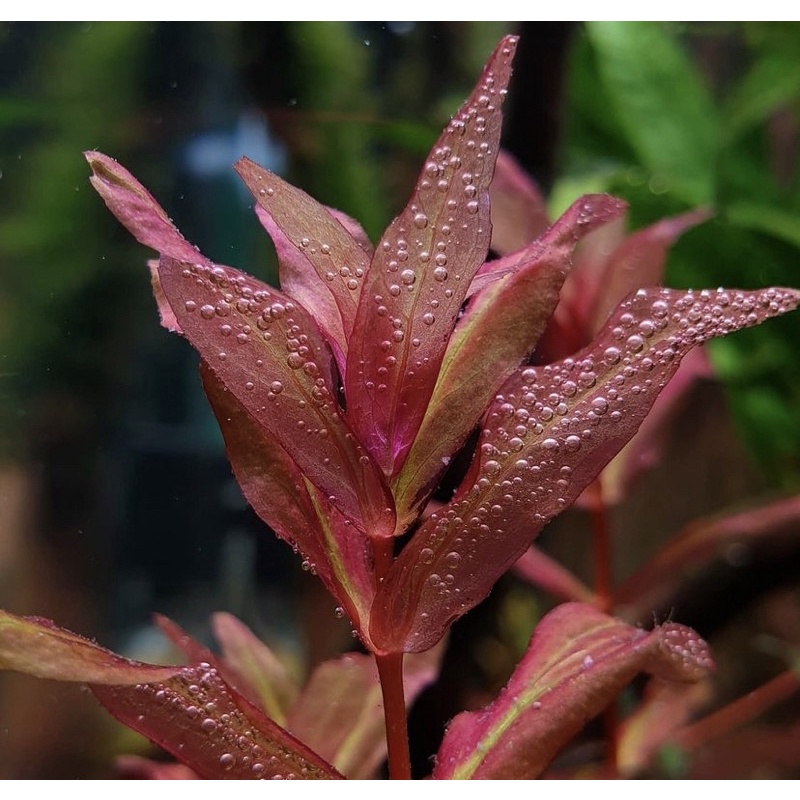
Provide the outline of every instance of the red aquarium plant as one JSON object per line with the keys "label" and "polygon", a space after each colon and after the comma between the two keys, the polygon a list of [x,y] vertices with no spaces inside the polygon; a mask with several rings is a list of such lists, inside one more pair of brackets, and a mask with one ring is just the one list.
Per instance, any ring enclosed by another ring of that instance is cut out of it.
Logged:
{"label": "red aquarium plant", "polygon": [[[234,473],[249,503],[276,534],[294,547],[344,611],[378,671],[363,679],[378,687],[369,713],[384,716],[390,776],[407,779],[411,775],[406,725],[407,696],[429,679],[424,668],[403,669],[404,662],[438,645],[454,621],[477,605],[531,544],[546,523],[574,501],[633,436],[686,354],[705,341],[796,308],[800,294],[790,289],[689,291],[641,287],[620,302],[581,348],[540,367],[528,359],[556,309],[579,240],[624,213],[624,203],[606,195],[583,196],[543,234],[495,260],[486,261],[492,236],[490,189],[499,150],[501,114],[517,40],[509,35],[498,44],[470,97],[447,126],[427,158],[410,200],[373,248],[359,225],[245,158],[235,165],[278,252],[281,290],[207,259],[182,237],[153,197],[116,161],[95,151],[86,154],[95,188],[114,214],[140,242],[160,254],[149,266],[163,326],[186,337],[199,353],[203,386],[218,419]],[[266,665],[262,677],[243,677],[227,652],[217,658],[166,622],[161,624],[187,654],[189,666],[166,668],[128,662],[46,621],[0,614],[0,666],[44,677],[87,682],[112,715],[158,744],[202,778],[359,777],[362,773],[342,764],[323,742],[351,735],[346,713],[336,734],[316,736],[308,721],[325,708],[324,691],[316,689],[300,724],[286,705],[277,707],[252,688],[276,677]],[[484,710],[459,714],[444,736],[432,778],[536,777],[567,742],[641,670],[676,682],[695,682],[713,667],[706,645],[695,632],[672,621],[644,632],[586,604],[569,602],[545,616],[503,694]],[[429,503],[446,467],[477,430],[477,442],[468,472],[448,502]]]}

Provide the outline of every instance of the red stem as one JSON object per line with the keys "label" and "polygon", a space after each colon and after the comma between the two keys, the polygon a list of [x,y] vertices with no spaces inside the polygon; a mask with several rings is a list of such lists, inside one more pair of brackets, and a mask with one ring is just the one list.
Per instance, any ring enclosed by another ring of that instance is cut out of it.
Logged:
{"label": "red stem", "polygon": [[697,722],[682,729],[675,737],[676,743],[684,749],[693,750],[755,718],[778,703],[792,696],[800,686],[800,678],[792,669],[784,672],[747,694]]}
{"label": "red stem", "polygon": [[[594,586],[598,607],[607,614],[611,612],[613,604],[611,537],[608,509],[603,498],[602,479],[598,476],[587,489],[591,500],[590,509],[592,533],[592,542],[594,573]],[[617,777],[617,756],[619,729],[617,703],[613,701],[602,716],[606,747],[606,763],[607,777]]]}
{"label": "red stem", "polygon": [[403,653],[375,654],[383,698],[390,779],[397,780],[409,780],[411,776],[410,756],[403,682]]}
{"label": "red stem", "polygon": [[[390,779],[407,780],[411,778],[410,757],[403,677],[403,654],[404,653],[374,653],[378,671],[383,699],[389,769]],[[377,538],[372,541],[373,555],[376,573],[379,583],[383,580],[393,562],[394,556],[394,538]]]}
{"label": "red stem", "polygon": [[613,602],[612,598],[611,539],[608,510],[603,497],[601,478],[597,478],[587,489],[591,498],[590,513],[591,517],[594,572],[594,586],[600,609],[607,613],[611,611]]}

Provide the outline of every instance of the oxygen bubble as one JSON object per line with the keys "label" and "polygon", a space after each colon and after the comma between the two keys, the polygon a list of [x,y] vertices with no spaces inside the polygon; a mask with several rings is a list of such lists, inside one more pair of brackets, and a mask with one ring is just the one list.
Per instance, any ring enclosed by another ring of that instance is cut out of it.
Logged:
{"label": "oxygen bubble", "polygon": [[428,224],[428,219],[426,215],[422,213],[416,213],[413,219],[414,225],[419,229],[424,229]]}
{"label": "oxygen bubble", "polygon": [[423,315],[422,320],[425,325],[432,325],[435,321],[435,317],[432,313],[428,312]]}
{"label": "oxygen bubble", "polygon": [[564,441],[565,449],[570,452],[575,452],[579,450],[581,446],[581,440],[579,436],[575,435],[568,435]]}
{"label": "oxygen bubble", "polygon": [[283,391],[283,384],[279,381],[273,381],[270,385],[270,389],[273,393],[278,394]]}
{"label": "oxygen bubble", "polygon": [[200,309],[201,316],[205,319],[209,319],[213,318],[215,314],[215,307],[209,304],[204,304]]}
{"label": "oxygen bubble", "polygon": [[479,204],[476,200],[472,200],[466,203],[466,209],[467,213],[474,215],[478,212],[479,208]]}
{"label": "oxygen bubble", "polygon": [[389,294],[395,297],[399,295],[401,291],[400,285],[395,284],[390,285],[388,290]]}
{"label": "oxygen bubble", "polygon": [[437,266],[433,271],[434,280],[438,282],[442,282],[446,280],[448,276],[448,270],[443,266]]}
{"label": "oxygen bubble", "polygon": [[185,310],[188,312],[192,312],[196,310],[197,306],[197,305],[194,301],[188,300],[185,303]]}
{"label": "oxygen bubble", "polygon": [[205,732],[209,733],[214,731],[217,727],[217,723],[214,719],[210,718],[205,718],[201,723],[201,729]]}
{"label": "oxygen bubble", "polygon": [[423,548],[420,552],[420,559],[421,563],[425,564],[429,564],[433,562],[434,558],[434,551],[429,548]]}
{"label": "oxygen bubble", "polygon": [[411,269],[406,269],[401,272],[400,276],[401,282],[405,285],[410,286],[415,282],[416,278],[415,273]]}
{"label": "oxygen bubble", "polygon": [[232,754],[228,753],[223,753],[220,757],[219,761],[221,766],[225,769],[230,769],[234,766],[235,762],[235,758]]}
{"label": "oxygen bubble", "polygon": [[643,338],[639,335],[635,334],[628,337],[627,344],[630,350],[634,352],[638,352],[642,350],[644,343]]}

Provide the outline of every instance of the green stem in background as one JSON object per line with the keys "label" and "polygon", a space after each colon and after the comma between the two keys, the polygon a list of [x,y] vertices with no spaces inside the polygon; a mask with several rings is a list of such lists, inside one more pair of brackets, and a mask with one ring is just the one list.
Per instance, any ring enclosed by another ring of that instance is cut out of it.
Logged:
{"label": "green stem in background", "polygon": [[[404,653],[374,653],[378,670],[383,699],[390,779],[407,780],[411,778],[410,757],[403,678],[403,659]],[[377,538],[372,540],[373,554],[378,581],[381,582],[391,566],[394,558],[394,537],[389,538]]]}

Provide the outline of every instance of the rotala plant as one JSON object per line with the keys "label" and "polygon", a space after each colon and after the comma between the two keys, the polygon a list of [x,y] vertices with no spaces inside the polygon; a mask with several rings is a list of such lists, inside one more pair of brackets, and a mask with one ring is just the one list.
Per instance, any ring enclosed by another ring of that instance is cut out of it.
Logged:
{"label": "rotala plant", "polygon": [[[182,237],[153,197],[120,164],[96,151],[87,153],[94,187],[123,226],[160,257],[149,266],[163,326],[186,337],[199,353],[203,386],[218,419],[231,463],[244,495],[261,518],[301,556],[346,613],[365,651],[319,667],[303,689],[293,684],[265,647],[232,618],[214,619],[223,654],[211,653],[164,619],[160,626],[187,654],[189,666],[163,667],[128,661],[44,620],[0,613],[0,666],[47,678],[86,682],[110,712],[204,778],[367,778],[387,753],[390,776],[411,777],[405,707],[436,670],[422,654],[439,644],[454,621],[480,603],[551,519],[574,501],[633,436],[685,355],[700,343],[794,309],[800,294],[790,289],[681,291],[642,287],[619,302],[585,347],[549,364],[534,366],[530,358],[557,305],[575,247],[585,235],[624,213],[624,203],[605,195],[583,196],[543,234],[514,252],[486,261],[492,235],[490,187],[499,150],[501,115],[517,39],[506,36],[492,54],[475,89],[435,143],[407,205],[373,248],[358,224],[244,158],[235,165],[279,254],[281,290],[207,259]],[[713,668],[707,646],[694,631],[671,621],[645,632],[590,605],[572,601],[544,616],[504,692],[483,711],[464,711],[452,721],[436,756],[433,779],[537,777],[561,748],[641,670],[676,683],[698,681]],[[451,460],[478,432],[470,467],[449,501],[429,502]]]}

